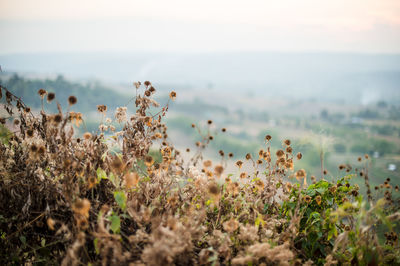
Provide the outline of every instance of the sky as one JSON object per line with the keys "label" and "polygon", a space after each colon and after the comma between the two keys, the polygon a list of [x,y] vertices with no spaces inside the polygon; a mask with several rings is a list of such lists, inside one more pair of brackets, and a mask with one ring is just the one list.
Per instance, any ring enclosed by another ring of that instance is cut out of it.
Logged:
{"label": "sky", "polygon": [[262,51],[318,51],[374,53],[400,53],[400,0],[279,0],[248,0],[244,1],[232,0],[204,0],[200,1],[186,0],[68,0],[0,0],[0,54],[50,52],[86,52],[90,51],[123,52],[151,51],[162,52],[189,52]]}

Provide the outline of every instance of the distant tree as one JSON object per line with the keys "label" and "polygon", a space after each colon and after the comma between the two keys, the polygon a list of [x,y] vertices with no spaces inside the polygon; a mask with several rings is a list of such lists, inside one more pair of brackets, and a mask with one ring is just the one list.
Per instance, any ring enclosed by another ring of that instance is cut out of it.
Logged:
{"label": "distant tree", "polygon": [[345,145],[341,143],[335,143],[333,147],[335,152],[338,153],[345,153],[347,150],[346,145]]}
{"label": "distant tree", "polygon": [[384,101],[378,101],[377,103],[377,107],[380,108],[385,108],[389,105]]}
{"label": "distant tree", "polygon": [[328,119],[329,115],[328,110],[324,109],[322,110],[321,110],[320,114],[320,118],[325,120]]}

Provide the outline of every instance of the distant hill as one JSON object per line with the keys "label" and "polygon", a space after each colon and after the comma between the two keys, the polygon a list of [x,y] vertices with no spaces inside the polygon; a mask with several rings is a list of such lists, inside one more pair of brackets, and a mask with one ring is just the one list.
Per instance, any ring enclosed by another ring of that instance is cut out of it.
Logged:
{"label": "distant hill", "polygon": [[[104,87],[98,83],[91,83],[85,84],[69,81],[60,75],[53,79],[30,79],[24,78],[16,74],[7,79],[0,80],[0,84],[6,87],[17,96],[21,97],[26,104],[32,108],[37,109],[41,108],[41,102],[37,92],[41,88],[56,94],[56,99],[64,109],[68,107],[67,100],[70,95],[75,95],[78,99],[77,105],[72,108],[84,113],[95,112],[98,104],[106,104],[111,110],[126,103],[129,99],[127,96]],[[56,113],[56,104],[46,104],[46,109]]]}
{"label": "distant hill", "polygon": [[[298,98],[318,98],[332,100],[341,100],[354,103],[364,103],[376,98],[394,102],[400,100],[400,54],[319,53],[315,53],[231,52],[228,53],[205,53],[201,54],[165,53],[60,53],[0,55],[0,62],[4,72],[51,74],[63,74],[69,78],[88,79],[94,79],[119,84],[129,84],[135,80],[150,80],[160,85],[173,84],[174,88],[180,87],[186,90],[193,88],[203,88],[242,95],[249,93],[262,97],[279,96]],[[156,86],[161,90],[169,86]]]}

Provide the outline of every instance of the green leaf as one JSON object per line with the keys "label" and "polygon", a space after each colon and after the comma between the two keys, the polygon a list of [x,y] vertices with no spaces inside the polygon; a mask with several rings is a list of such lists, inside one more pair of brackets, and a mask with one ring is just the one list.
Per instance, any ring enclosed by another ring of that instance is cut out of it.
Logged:
{"label": "green leaf", "polygon": [[114,174],[111,172],[109,175],[108,179],[112,182],[114,186],[117,186],[116,182],[116,178]]}
{"label": "green leaf", "polygon": [[305,193],[308,195],[312,197],[314,197],[316,193],[316,190],[309,190]]}
{"label": "green leaf", "polygon": [[93,242],[94,242],[94,245],[96,254],[100,254],[100,252],[98,244],[98,238],[95,238]]}
{"label": "green leaf", "polygon": [[20,236],[19,238],[23,245],[26,245],[26,237],[24,236]]}
{"label": "green leaf", "polygon": [[120,223],[121,225],[120,217],[116,215],[112,215],[110,218],[111,224],[111,230],[116,234],[120,232]]}
{"label": "green leaf", "polygon": [[44,247],[46,243],[46,239],[43,238],[41,241],[41,246]]}
{"label": "green leaf", "polygon": [[126,207],[126,203],[127,199],[126,194],[122,191],[115,191],[114,193],[114,197],[120,208],[124,211],[125,211]]}
{"label": "green leaf", "polygon": [[258,228],[260,224],[264,225],[265,223],[265,221],[263,219],[261,214],[258,214],[257,219],[256,217],[255,224],[257,228]]}
{"label": "green leaf", "polygon": [[97,178],[99,183],[101,179],[107,179],[107,175],[105,171],[99,167],[96,172],[97,174]]}

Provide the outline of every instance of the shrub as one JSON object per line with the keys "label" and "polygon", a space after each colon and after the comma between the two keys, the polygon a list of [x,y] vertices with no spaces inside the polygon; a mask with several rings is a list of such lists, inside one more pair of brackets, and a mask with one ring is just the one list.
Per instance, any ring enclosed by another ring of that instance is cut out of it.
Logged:
{"label": "shrub", "polygon": [[[2,141],[0,145],[0,248],[2,264],[61,264],[65,265],[92,264],[114,265],[129,264],[166,265],[214,265],[223,264],[244,265],[265,264],[269,265],[310,264],[400,264],[398,233],[399,203],[397,195],[398,187],[393,188],[388,180],[376,189],[384,194],[384,198],[375,202],[369,183],[368,174],[369,156],[365,157],[365,168],[356,170],[347,165],[342,167],[349,174],[335,182],[312,178],[313,184],[307,186],[307,173],[304,169],[296,170],[293,164],[303,156],[294,152],[289,139],[276,151],[271,150],[271,135],[265,135],[263,148],[254,158],[254,152],[235,162],[235,174],[227,173],[229,153],[220,150],[221,161],[217,163],[203,159],[203,152],[214,138],[213,121],[209,120],[205,129],[192,125],[199,135],[192,158],[185,161],[181,152],[171,144],[163,121],[169,107],[169,100],[162,108],[152,97],[155,90],[150,82],[135,82],[136,95],[133,99],[133,114],[129,113],[131,106],[118,107],[111,118],[107,118],[107,107],[99,104],[98,111],[103,120],[96,132],[87,132],[81,136],[74,134],[75,128],[84,125],[84,119],[80,113],[73,110],[78,99],[70,96],[67,112],[57,103],[57,113],[49,114],[43,111],[47,92],[41,88],[38,95],[42,100],[42,111],[35,112],[4,87],[0,88],[0,95],[5,97],[4,107],[9,116],[1,120],[9,130],[2,130]],[[363,177],[367,188],[367,201],[359,194],[358,186],[349,184],[351,171]],[[111,124],[112,120],[121,126],[120,132]],[[159,108],[157,112],[148,112],[151,106]],[[177,93],[170,93],[170,101],[175,99]]]}

